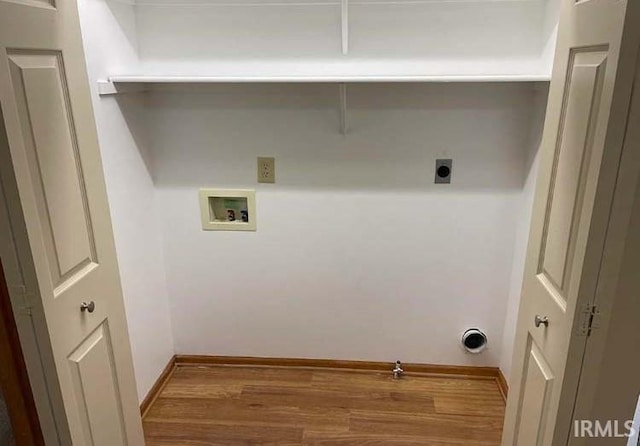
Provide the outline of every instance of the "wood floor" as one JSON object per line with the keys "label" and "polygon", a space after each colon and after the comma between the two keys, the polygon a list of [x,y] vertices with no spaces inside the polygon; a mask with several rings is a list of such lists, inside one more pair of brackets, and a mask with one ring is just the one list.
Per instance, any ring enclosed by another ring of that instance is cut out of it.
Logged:
{"label": "wood floor", "polygon": [[317,369],[229,366],[181,366],[177,367],[167,384],[150,407],[143,421],[147,446],[256,445],[355,445],[379,446],[387,445],[499,445],[505,403],[494,379],[477,379],[440,376],[406,376],[399,380],[393,380],[389,373]]}

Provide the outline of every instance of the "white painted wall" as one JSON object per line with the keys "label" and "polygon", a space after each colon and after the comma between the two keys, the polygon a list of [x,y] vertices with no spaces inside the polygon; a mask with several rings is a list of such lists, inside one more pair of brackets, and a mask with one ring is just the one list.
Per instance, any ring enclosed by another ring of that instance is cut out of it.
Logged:
{"label": "white painted wall", "polygon": [[511,375],[512,360],[515,337],[522,287],[526,255],[537,175],[539,147],[543,128],[548,92],[548,88],[540,86],[536,91],[531,112],[529,145],[530,149],[525,161],[524,171],[526,176],[520,198],[517,212],[518,216],[516,238],[514,245],[511,277],[503,337],[502,353],[500,363],[500,368],[504,376],[509,380]]}
{"label": "white painted wall", "polygon": [[[519,219],[516,240],[514,247],[514,257],[507,310],[504,328],[502,352],[500,369],[509,382],[511,374],[512,358],[522,287],[524,267],[537,174],[538,156],[538,149],[543,130],[548,91],[548,88],[540,86],[535,96],[532,112],[530,139],[529,144],[531,148],[530,155],[525,161],[525,170],[527,174],[520,201]],[[560,2],[556,0],[547,0],[543,1],[544,8],[543,35],[547,36],[543,52],[543,63],[551,72],[555,53]]]}
{"label": "white painted wall", "polygon": [[558,30],[558,25],[560,13],[561,1],[555,0],[544,0],[545,9],[544,11],[543,34],[546,38],[542,56],[542,64],[547,67],[548,72],[551,73],[553,66]]}
{"label": "white painted wall", "polygon": [[341,10],[339,1],[250,1],[211,0],[188,2],[188,6],[169,0],[144,0],[137,2],[136,15],[141,66],[130,66],[112,74],[185,75],[213,75],[228,76],[244,74],[316,76],[345,75],[423,75],[441,76],[464,75],[550,75],[550,64],[542,55],[553,29],[547,26],[546,5],[560,0],[470,1],[435,1],[351,2],[348,15],[349,53],[342,55]]}
{"label": "white painted wall", "polygon": [[[425,363],[499,365],[515,244],[530,151],[529,137],[535,97],[530,84],[471,84],[375,85],[349,86],[349,135],[339,135],[335,85],[265,85],[185,87],[156,92],[148,96],[149,132],[164,240],[175,346],[177,353],[413,361]],[[257,233],[203,232],[199,224],[198,187],[257,188]],[[459,344],[459,336],[468,327],[482,327],[490,338],[490,348],[480,356],[465,354]],[[277,184],[256,186],[256,156],[276,157]],[[450,186],[433,185],[434,159],[453,157],[454,181]]]}
{"label": "white painted wall", "polygon": [[79,7],[86,56],[109,199],[136,375],[139,400],[143,399],[174,353],[160,229],[155,217],[157,202],[150,170],[150,156],[145,138],[143,102],[135,95],[120,97],[117,102],[115,97],[98,97],[95,80],[107,78],[109,72],[137,63],[137,48],[133,7],[119,2],[106,2],[102,0],[80,0]]}

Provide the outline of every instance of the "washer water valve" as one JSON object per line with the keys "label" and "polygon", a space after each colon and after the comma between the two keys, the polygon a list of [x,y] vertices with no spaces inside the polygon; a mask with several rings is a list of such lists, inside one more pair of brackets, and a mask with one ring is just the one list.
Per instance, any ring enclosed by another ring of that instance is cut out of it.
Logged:
{"label": "washer water valve", "polygon": [[392,370],[393,378],[396,379],[400,379],[404,373],[404,371],[401,366],[401,362],[399,360],[397,361],[396,362],[394,367]]}

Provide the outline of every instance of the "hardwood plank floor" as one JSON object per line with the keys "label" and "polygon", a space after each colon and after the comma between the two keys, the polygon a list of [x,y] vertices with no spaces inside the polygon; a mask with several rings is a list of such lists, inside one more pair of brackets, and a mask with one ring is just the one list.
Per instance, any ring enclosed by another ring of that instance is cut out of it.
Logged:
{"label": "hardwood plank floor", "polygon": [[147,412],[143,420],[147,446],[258,445],[351,445],[356,446],[409,445],[499,445],[505,404],[494,379],[445,376],[407,375],[399,380],[393,380],[390,373],[363,371],[238,366],[203,366],[179,365]]}

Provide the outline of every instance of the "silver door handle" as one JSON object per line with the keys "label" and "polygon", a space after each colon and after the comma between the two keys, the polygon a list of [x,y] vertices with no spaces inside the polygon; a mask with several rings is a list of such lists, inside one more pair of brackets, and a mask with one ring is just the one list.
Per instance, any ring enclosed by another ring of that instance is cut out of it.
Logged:
{"label": "silver door handle", "polygon": [[549,317],[545,316],[536,315],[534,321],[536,327],[540,327],[540,325],[545,325],[543,326],[548,327],[549,323],[548,318]]}
{"label": "silver door handle", "polygon": [[95,310],[95,302],[93,301],[88,302],[90,303],[84,302],[83,301],[80,308],[82,312],[88,311],[89,313],[93,313]]}

